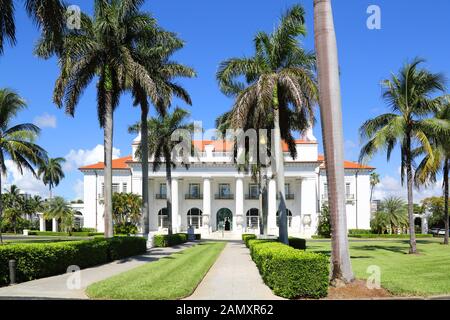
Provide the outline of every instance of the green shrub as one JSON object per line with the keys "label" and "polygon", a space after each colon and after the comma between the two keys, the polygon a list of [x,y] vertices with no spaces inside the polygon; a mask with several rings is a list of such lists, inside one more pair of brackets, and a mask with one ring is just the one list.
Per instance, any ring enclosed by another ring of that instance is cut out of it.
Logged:
{"label": "green shrub", "polygon": [[[354,234],[350,236],[354,238],[384,238],[403,239],[407,239],[409,238],[409,234]],[[416,238],[430,238],[434,236],[431,234],[416,234]]]}
{"label": "green shrub", "polygon": [[20,244],[9,244],[0,246],[0,285],[4,285],[9,283],[9,275],[8,264],[9,260],[16,260],[17,264],[17,281],[21,282],[65,273],[70,265],[75,265],[84,268],[93,266],[109,262],[113,260],[144,253],[146,250],[146,240],[143,238],[131,237],[121,237],[123,238],[101,239],[48,243]]}
{"label": "green shrub", "polygon": [[329,207],[325,204],[323,204],[321,212],[319,216],[318,226],[317,229],[317,233],[318,235],[323,237],[324,238],[331,238],[331,220],[330,216]]}
{"label": "green shrub", "polygon": [[188,241],[188,235],[185,233],[176,233],[178,234],[166,235],[155,235],[153,239],[153,246],[156,247],[168,247],[184,243]]}
{"label": "green shrub", "polygon": [[348,235],[350,236],[356,234],[373,234],[373,231],[370,229],[349,229],[348,231]]}
{"label": "green shrub", "polygon": [[299,297],[310,298],[320,298],[326,296],[328,291],[329,264],[329,260],[327,256],[320,254],[307,252],[295,249],[281,243],[268,240],[248,240],[249,244],[251,255],[261,274],[264,281],[273,291],[276,295],[287,298],[295,298]]}
{"label": "green shrub", "polygon": [[115,224],[114,227],[114,232],[115,234],[119,234],[136,235],[138,231],[137,226],[134,224],[130,222],[126,222],[126,223]]}
{"label": "green shrub", "polygon": [[306,240],[301,238],[289,237],[289,246],[295,248],[293,249],[305,250],[306,248]]}
{"label": "green shrub", "polygon": [[249,247],[248,241],[254,239],[255,239],[258,237],[254,234],[242,234],[242,239],[247,247]]}
{"label": "green shrub", "polygon": [[64,232],[41,231],[29,231],[28,235],[39,236],[46,236],[67,237],[72,236],[83,237],[87,237],[103,235],[103,233],[97,232],[89,232],[85,231],[75,232],[71,232],[71,234]]}

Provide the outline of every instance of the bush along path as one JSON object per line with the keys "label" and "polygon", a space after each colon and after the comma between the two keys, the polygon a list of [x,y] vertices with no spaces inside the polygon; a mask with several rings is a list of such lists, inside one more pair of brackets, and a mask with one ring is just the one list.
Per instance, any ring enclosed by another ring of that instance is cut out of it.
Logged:
{"label": "bush along path", "polygon": [[[124,247],[117,251],[114,257],[118,260],[105,264],[83,269],[77,273],[67,273],[22,283],[12,286],[0,288],[0,299],[9,297],[40,298],[73,299],[88,299],[87,295],[85,294],[85,290],[89,285],[135,268],[147,263],[156,261],[177,252],[191,247],[194,243],[187,243],[176,247],[166,248],[154,248],[144,254],[122,259],[124,250],[129,251]],[[14,245],[7,245],[1,248],[11,247]],[[89,259],[90,254],[83,257]],[[16,246],[28,246],[20,244]],[[30,257],[34,255],[29,254]]]}

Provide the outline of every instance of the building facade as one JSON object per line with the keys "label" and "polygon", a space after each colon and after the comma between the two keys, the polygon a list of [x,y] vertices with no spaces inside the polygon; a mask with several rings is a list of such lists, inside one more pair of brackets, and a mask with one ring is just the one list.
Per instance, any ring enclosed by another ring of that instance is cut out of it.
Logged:
{"label": "building facade", "polygon": [[[228,142],[213,140],[193,141],[194,146],[199,152],[197,157],[190,159],[191,164],[187,170],[184,166],[179,166],[172,171],[172,223],[174,232],[186,232],[189,226],[193,226],[196,232],[206,237],[222,231],[238,235],[242,233],[258,233],[261,207],[258,186],[249,174],[239,172],[233,162],[233,145]],[[285,158],[285,189],[288,214],[289,235],[308,237],[316,233],[318,221],[322,206],[327,202],[327,182],[323,156],[318,154],[318,143],[310,132],[301,139],[296,141],[297,156],[295,160],[289,155],[287,145],[283,146]],[[371,208],[370,199],[370,174],[374,168],[347,161],[345,161],[345,184],[347,219],[348,228],[369,229]],[[84,175],[84,227],[95,228],[100,231],[104,229],[102,197],[104,188],[103,163],[98,163],[80,168]],[[113,192],[129,192],[142,194],[142,170],[140,161],[134,156],[140,141],[140,136],[133,141],[131,156],[113,160]],[[169,223],[166,210],[166,182],[164,165],[157,172],[153,172],[150,158],[149,174],[150,226],[151,232],[165,232]],[[278,235],[276,183],[269,169],[267,174],[268,184],[268,228],[270,234]]]}

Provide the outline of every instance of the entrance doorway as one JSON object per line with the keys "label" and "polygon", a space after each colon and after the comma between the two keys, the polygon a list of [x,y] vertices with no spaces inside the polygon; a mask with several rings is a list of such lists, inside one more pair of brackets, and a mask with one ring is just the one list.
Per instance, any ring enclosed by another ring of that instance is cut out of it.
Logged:
{"label": "entrance doorway", "polygon": [[233,216],[231,210],[226,208],[221,208],[217,213],[217,220],[216,218],[217,224],[217,228],[218,230],[231,231],[232,229],[232,222]]}

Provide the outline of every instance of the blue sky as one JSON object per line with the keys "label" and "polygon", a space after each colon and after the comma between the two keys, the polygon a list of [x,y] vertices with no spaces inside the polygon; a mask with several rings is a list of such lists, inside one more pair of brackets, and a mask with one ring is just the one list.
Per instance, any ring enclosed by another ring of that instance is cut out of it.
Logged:
{"label": "blue sky", "polygon": [[[387,110],[381,98],[380,82],[398,69],[407,61],[419,56],[427,60],[426,67],[435,72],[442,72],[450,77],[450,44],[448,40],[450,1],[446,0],[421,1],[417,0],[356,0],[338,1],[334,0],[333,5],[340,60],[346,159],[357,160],[360,145],[357,128],[366,120]],[[205,128],[213,128],[215,117],[230,108],[232,101],[221,94],[215,80],[215,73],[220,62],[227,58],[253,54],[252,42],[253,36],[258,30],[271,31],[277,22],[280,14],[290,6],[297,3],[304,5],[307,15],[308,36],[302,42],[307,49],[314,49],[312,0],[302,1],[280,0],[220,0],[215,1],[207,0],[184,1],[178,0],[154,0],[146,2],[143,9],[152,13],[162,27],[178,33],[186,43],[185,48],[176,54],[176,60],[196,68],[198,78],[180,81],[191,94],[194,105],[190,108],[193,120],[202,120]],[[18,44],[13,48],[7,47],[4,56],[0,56],[0,87],[7,87],[18,91],[28,102],[29,109],[18,116],[17,122],[36,122],[43,128],[38,142],[47,149],[51,157],[62,156],[67,158],[66,177],[55,192],[69,199],[82,196],[82,174],[77,170],[78,166],[102,159],[102,132],[99,127],[96,113],[95,82],[90,86],[81,99],[74,118],[67,116],[52,103],[53,85],[59,71],[55,59],[44,61],[32,55],[34,45],[39,35],[37,29],[24,13],[18,0],[16,17]],[[127,133],[127,126],[139,120],[139,109],[132,107],[130,96],[123,96],[120,105],[115,114],[115,155],[122,156],[130,154],[132,136]],[[382,182],[377,191],[378,198],[390,193],[405,195],[399,184],[399,160],[397,152],[387,164],[384,155],[376,156],[371,163],[382,176]],[[22,177],[10,166],[7,183],[14,183],[28,192],[46,194],[45,188],[28,174]],[[381,30],[369,30],[366,26],[368,6],[374,4],[381,8]],[[92,8],[92,1],[68,0],[69,3],[79,5],[82,10],[90,12]],[[440,192],[437,184],[429,190],[415,191],[418,199]],[[317,138],[321,139],[321,130],[318,123],[314,131]],[[175,101],[177,105],[185,107],[183,103]]]}

